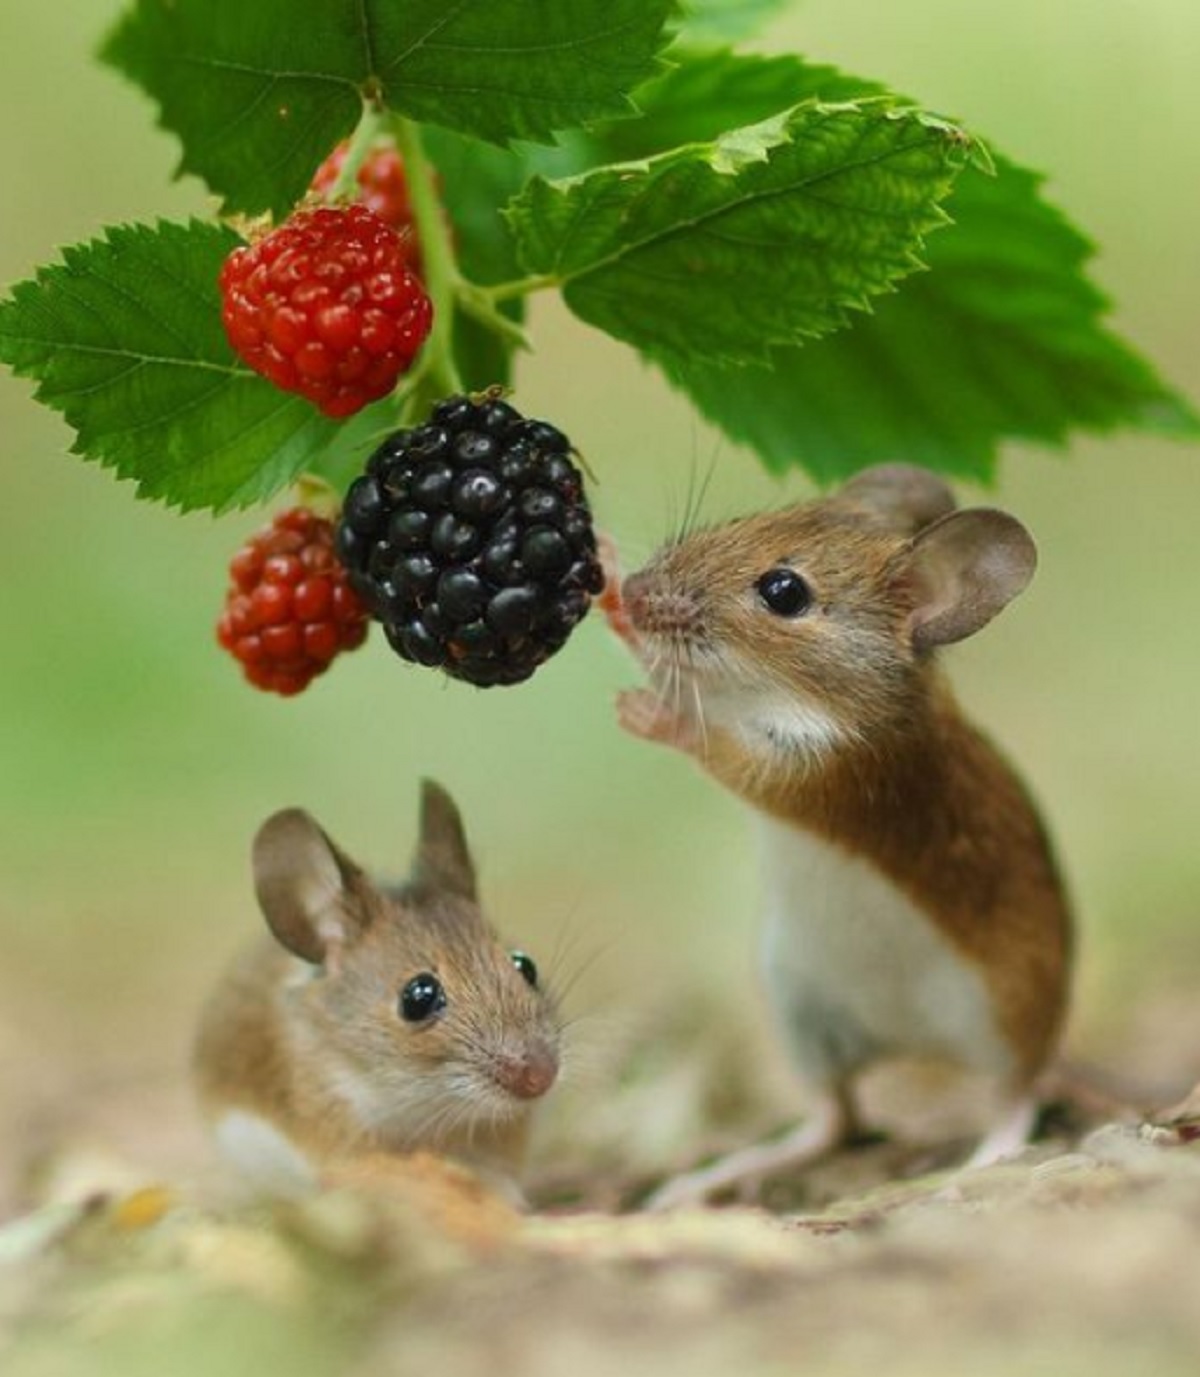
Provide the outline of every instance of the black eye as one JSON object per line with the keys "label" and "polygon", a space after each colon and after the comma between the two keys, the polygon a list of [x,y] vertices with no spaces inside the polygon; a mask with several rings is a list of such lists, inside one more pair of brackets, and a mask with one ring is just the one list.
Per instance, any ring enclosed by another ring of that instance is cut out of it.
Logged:
{"label": "black eye", "polygon": [[447,1001],[442,985],[432,973],[424,972],[412,978],[401,991],[399,1002],[400,1013],[406,1021],[421,1022],[444,1009]]}
{"label": "black eye", "polygon": [[512,951],[511,956],[512,962],[525,980],[531,987],[536,989],[538,985],[538,971],[535,962],[527,955],[520,951]]}
{"label": "black eye", "polygon": [[804,579],[792,569],[785,567],[776,567],[761,576],[756,585],[759,596],[766,607],[775,614],[787,617],[796,617],[807,611],[812,603],[812,595]]}

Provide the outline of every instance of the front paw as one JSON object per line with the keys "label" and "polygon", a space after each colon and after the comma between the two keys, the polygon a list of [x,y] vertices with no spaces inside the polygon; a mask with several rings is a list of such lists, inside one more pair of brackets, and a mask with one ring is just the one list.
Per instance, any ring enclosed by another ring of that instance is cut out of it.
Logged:
{"label": "front paw", "polygon": [[654,691],[646,688],[622,691],[617,697],[617,719],[622,729],[636,738],[690,752],[694,751],[697,745],[695,730],[690,722],[671,710]]}

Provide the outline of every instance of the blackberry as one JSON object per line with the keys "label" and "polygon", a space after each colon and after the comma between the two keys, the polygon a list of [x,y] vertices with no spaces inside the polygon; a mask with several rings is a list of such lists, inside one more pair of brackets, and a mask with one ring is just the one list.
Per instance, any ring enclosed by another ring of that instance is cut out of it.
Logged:
{"label": "blackberry", "polygon": [[383,624],[389,643],[400,656],[482,687],[520,683],[563,645],[604,583],[582,479],[565,434],[545,422],[529,419],[492,394],[451,397],[435,407],[427,424],[397,431],[380,446],[347,493],[336,538],[337,553],[348,570],[350,584],[373,616]]}

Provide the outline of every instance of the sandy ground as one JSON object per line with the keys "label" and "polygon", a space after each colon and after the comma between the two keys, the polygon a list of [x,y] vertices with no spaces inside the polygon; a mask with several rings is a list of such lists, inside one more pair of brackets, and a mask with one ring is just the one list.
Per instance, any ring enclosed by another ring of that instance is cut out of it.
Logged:
{"label": "sandy ground", "polygon": [[[3,1062],[10,1094],[3,1130],[7,1222],[0,1224],[0,1366],[8,1377],[170,1373],[172,1377],[288,1372],[290,1377],[424,1373],[592,1377],[678,1369],[696,1377],[785,1373],[1012,1374],[1195,1374],[1200,1364],[1200,1098],[1122,1124],[1050,1115],[1047,1136],[1015,1161],[972,1175],[957,1172],[972,1104],[934,1114],[929,1082],[879,1083],[870,1094],[893,1139],[857,1147],[744,1203],[659,1216],[638,1212],[636,1200],[671,1165],[778,1121],[771,1088],[731,1077],[727,1050],[698,1043],[685,1023],[625,1053],[587,1116],[568,1103],[542,1142],[531,1188],[539,1209],[521,1216],[460,1171],[432,1159],[404,1163],[381,1178],[344,1180],[306,1201],[275,1208],[227,1203],[220,1178],[208,1173],[183,1086],[159,1073],[83,1083],[41,1045],[9,1036]],[[1189,1043],[1167,1012],[1139,1027],[1146,1058]],[[678,1055],[678,1039],[692,1040],[693,1056]]]}

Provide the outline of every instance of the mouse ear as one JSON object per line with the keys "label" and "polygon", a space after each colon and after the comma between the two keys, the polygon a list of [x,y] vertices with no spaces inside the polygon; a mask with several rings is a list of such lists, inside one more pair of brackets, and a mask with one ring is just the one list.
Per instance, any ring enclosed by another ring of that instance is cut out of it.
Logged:
{"label": "mouse ear", "polygon": [[419,839],[412,869],[412,883],[430,890],[448,892],[474,902],[477,898],[475,869],[469,851],[460,813],[449,793],[434,781],[426,779],[421,782]]}
{"label": "mouse ear", "polygon": [[310,963],[336,967],[338,952],[365,928],[369,917],[361,896],[367,882],[362,872],[335,845],[307,812],[294,807],[274,814],[260,827],[253,844],[252,859],[255,887],[259,905],[274,936],[288,950]]}
{"label": "mouse ear", "polygon": [[839,495],[866,507],[886,521],[892,528],[908,533],[914,533],[955,509],[956,503],[953,493],[946,483],[929,471],[919,467],[901,464],[884,464],[865,469],[841,487]]}
{"label": "mouse ear", "polygon": [[1018,520],[996,509],[979,508],[949,514],[921,531],[911,542],[902,575],[914,591],[915,603],[909,626],[914,646],[919,652],[966,638],[984,626],[1027,586],[1036,568],[1037,552],[1032,538]]}

